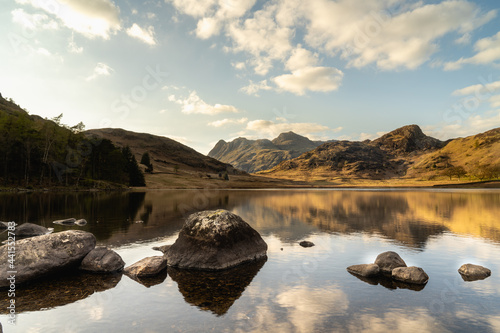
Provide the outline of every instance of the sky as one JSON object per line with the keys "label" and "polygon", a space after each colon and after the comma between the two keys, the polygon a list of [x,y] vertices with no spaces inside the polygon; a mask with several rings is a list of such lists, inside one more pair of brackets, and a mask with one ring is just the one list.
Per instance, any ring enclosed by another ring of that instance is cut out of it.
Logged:
{"label": "sky", "polygon": [[229,141],[237,137],[272,139],[283,132],[292,131],[315,140],[359,140],[372,139],[404,125],[418,124],[426,134],[442,139],[472,135],[500,126],[500,3],[496,1],[332,0],[153,0],[149,1],[113,0],[0,0],[0,92],[4,98],[11,98],[30,113],[50,118],[63,114],[62,123],[72,126],[82,121],[87,129],[113,127],[165,136],[183,143],[205,154],[221,139]]}

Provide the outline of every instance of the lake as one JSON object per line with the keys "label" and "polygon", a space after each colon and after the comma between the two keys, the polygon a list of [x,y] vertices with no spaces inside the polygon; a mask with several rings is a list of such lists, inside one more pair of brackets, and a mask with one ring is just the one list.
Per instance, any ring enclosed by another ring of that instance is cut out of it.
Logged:
{"label": "lake", "polygon": [[[170,268],[158,277],[136,281],[120,274],[104,276],[87,274],[76,274],[49,279],[18,287],[16,294],[17,326],[8,325],[6,316],[7,292],[1,297],[0,320],[6,332],[301,332],[500,332],[500,190],[444,190],[362,190],[224,190],[212,189],[109,193],[0,193],[0,220],[36,223],[59,231],[71,229],[85,230],[95,234],[99,245],[106,245],[120,254],[127,266],[147,256],[161,255],[151,247],[174,242],[186,216],[195,211],[222,208],[239,215],[260,233],[269,246],[267,261],[243,265],[223,272],[182,271]],[[349,265],[373,262],[378,254],[388,250],[398,252],[408,265],[422,267],[431,278],[424,287],[396,283],[389,279],[370,280],[357,278],[346,271]],[[465,282],[456,270],[464,263],[480,264],[491,269],[493,276],[481,281]],[[83,218],[89,222],[84,227],[54,225],[51,221],[68,217]],[[298,243],[303,240],[313,241],[314,247],[302,248]]]}

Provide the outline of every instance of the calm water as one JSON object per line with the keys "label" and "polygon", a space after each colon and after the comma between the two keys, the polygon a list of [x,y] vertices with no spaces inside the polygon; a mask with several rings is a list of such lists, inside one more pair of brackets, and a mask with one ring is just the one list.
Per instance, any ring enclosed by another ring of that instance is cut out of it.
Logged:
{"label": "calm water", "polygon": [[[5,307],[8,295],[0,296],[0,318],[5,332],[391,332],[500,332],[500,190],[404,190],[400,191],[344,190],[197,191],[177,190],[126,193],[18,194],[0,194],[0,220],[37,223],[59,231],[73,228],[93,232],[100,243],[116,250],[128,265],[147,256],[160,255],[151,247],[173,243],[186,215],[197,210],[225,208],[241,216],[260,233],[269,246],[267,261],[243,266],[219,273],[195,272],[170,269],[157,278],[137,282],[123,275],[100,276],[81,274],[43,281],[17,288],[17,326],[8,325]],[[390,250],[398,252],[408,264],[423,267],[431,279],[423,289],[388,281],[362,280],[348,273],[346,267],[353,264],[373,262],[378,253]],[[484,265],[492,270],[492,276],[482,281],[464,282],[457,271],[460,265],[469,262]],[[51,224],[54,220],[68,217],[85,218],[89,223],[83,227],[68,227]],[[308,239],[317,245],[311,248],[302,248],[297,243]]]}

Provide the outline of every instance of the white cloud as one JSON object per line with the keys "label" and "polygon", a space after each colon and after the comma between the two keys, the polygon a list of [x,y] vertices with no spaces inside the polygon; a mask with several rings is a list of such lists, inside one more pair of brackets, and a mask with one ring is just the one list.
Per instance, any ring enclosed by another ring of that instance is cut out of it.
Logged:
{"label": "white cloud", "polygon": [[74,39],[74,35],[72,34],[68,44],[68,50],[70,53],[74,53],[78,54],[83,52],[83,47],[78,46],[75,41]]}
{"label": "white cloud", "polygon": [[73,0],[43,1],[37,0],[15,0],[20,4],[29,4],[36,8],[42,9],[48,13],[53,15],[62,21],[65,26],[89,38],[100,37],[108,40],[110,35],[121,29],[119,14],[119,9],[114,3],[109,0],[87,0],[89,1]]}
{"label": "white cloud", "polygon": [[90,81],[95,79],[100,76],[109,76],[114,70],[110,67],[107,65],[103,63],[98,63],[94,69],[93,74],[86,78],[86,81]]}
{"label": "white cloud", "polygon": [[196,91],[192,91],[188,97],[184,99],[178,98],[174,95],[169,95],[168,98],[169,101],[174,102],[182,106],[182,113],[189,114],[195,114],[214,115],[222,113],[237,113],[240,111],[235,107],[230,105],[226,105],[218,104],[211,105],[202,100],[197,94]]}
{"label": "white cloud", "polygon": [[453,62],[449,62],[445,63],[444,68],[446,70],[454,70],[459,69],[465,64],[471,64],[482,65],[495,63],[495,62],[500,60],[500,31],[496,35],[478,40],[474,45],[475,55],[469,58],[462,58],[458,60]]}
{"label": "white cloud", "polygon": [[21,25],[24,29],[36,30],[41,29],[54,30],[59,28],[59,25],[55,21],[51,19],[45,14],[32,14],[26,13],[23,9],[19,8],[11,12],[13,22]]}
{"label": "white cloud", "polygon": [[500,81],[492,81],[490,76],[490,82],[485,82],[481,84],[472,85],[461,89],[455,90],[451,95],[458,96],[469,96],[461,104],[466,104],[469,102],[475,105],[485,101],[489,101],[492,108],[500,107]]}
{"label": "white cloud", "polygon": [[291,71],[313,66],[317,65],[318,61],[318,54],[312,52],[303,48],[300,44],[292,51],[291,55],[285,65],[285,68]]}
{"label": "white cloud", "polygon": [[234,68],[239,70],[243,70],[247,67],[246,66],[245,62],[235,62],[231,64]]}
{"label": "white cloud", "polygon": [[272,90],[272,86],[271,88],[267,83],[267,80],[263,80],[259,82],[255,83],[251,80],[250,79],[249,85],[246,86],[241,88],[240,91],[241,91],[249,95],[259,96],[258,93],[261,90]]}
{"label": "white cloud", "polygon": [[244,124],[248,122],[248,118],[232,119],[225,118],[225,119],[215,121],[208,123],[209,126],[216,127],[223,127],[227,125],[238,124]]}
{"label": "white cloud", "polygon": [[342,81],[343,76],[343,72],[338,69],[329,67],[306,67],[294,71],[290,74],[286,74],[273,78],[273,81],[280,89],[291,92],[298,95],[304,95],[307,90],[311,91],[324,92],[332,91],[338,89]]}
{"label": "white cloud", "polygon": [[497,107],[500,108],[500,95],[495,95],[491,97],[490,97],[488,101],[489,101],[492,107],[497,108]]}
{"label": "white cloud", "polygon": [[218,0],[165,0],[166,3],[171,3],[176,9],[182,13],[195,17],[202,17],[208,13],[213,11],[213,8],[217,1]]}
{"label": "white cloud", "polygon": [[433,126],[427,126],[423,128],[425,132],[432,136],[442,140],[446,140],[450,138],[463,137],[476,134],[495,128],[500,127],[500,109],[495,111],[491,111],[484,114],[471,115],[466,119],[460,119],[459,121],[451,122]]}
{"label": "white cloud", "polygon": [[438,50],[437,39],[449,33],[457,31],[463,34],[468,32],[489,21],[496,15],[495,10],[483,15],[475,4],[467,1],[444,1],[440,3],[423,5],[419,2],[418,6],[396,11],[397,2],[393,1],[379,0],[367,2],[361,0],[332,2],[324,0],[311,0],[306,15],[310,23],[307,27],[307,34],[305,38],[309,45],[329,51],[336,54],[340,52],[350,66],[361,67],[374,63],[380,68],[385,69],[407,68],[414,69],[429,59],[431,55]]}
{"label": "white cloud", "polygon": [[326,132],[338,132],[342,130],[342,126],[331,130],[329,127],[320,124],[312,123],[299,123],[277,122],[266,120],[254,120],[247,123],[246,130],[249,131],[257,132],[256,136],[260,137],[264,137],[273,138],[284,132],[292,131],[299,134],[309,137],[314,136],[315,133]]}
{"label": "white cloud", "polygon": [[196,36],[199,38],[203,39],[207,39],[219,33],[221,28],[221,22],[216,19],[212,17],[207,17],[198,21],[197,27],[196,30]]}
{"label": "white cloud", "polygon": [[361,133],[359,136],[359,141],[372,140],[376,139],[387,133],[388,132],[377,132],[376,134],[370,133]]}
{"label": "white cloud", "polygon": [[254,66],[254,71],[258,74],[263,75],[267,74],[272,65],[272,61],[278,60],[283,61],[288,55],[292,48],[291,42],[294,32],[291,28],[282,26],[275,21],[274,16],[277,9],[276,5],[272,4],[265,6],[263,10],[256,11],[252,17],[247,19],[242,22],[234,21],[229,25],[227,34],[232,40],[232,46],[231,51],[236,52],[245,52],[251,55],[250,63]]}
{"label": "white cloud", "polygon": [[157,44],[155,37],[155,33],[154,28],[153,26],[150,26],[145,29],[142,29],[138,24],[134,23],[131,27],[126,30],[126,33],[130,36],[134,38],[136,38],[149,45],[153,46]]}

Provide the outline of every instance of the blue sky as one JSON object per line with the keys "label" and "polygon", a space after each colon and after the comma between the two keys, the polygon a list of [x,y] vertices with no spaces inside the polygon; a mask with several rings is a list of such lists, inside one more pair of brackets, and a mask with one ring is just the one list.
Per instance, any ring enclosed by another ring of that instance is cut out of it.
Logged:
{"label": "blue sky", "polygon": [[114,127],[166,136],[186,144],[206,154],[219,139],[230,140],[239,136],[251,138],[275,138],[279,133],[291,130],[314,139],[372,139],[403,125],[417,123],[428,134],[443,139],[479,133],[500,126],[500,4],[496,1],[308,0],[245,1],[227,0],[163,0],[142,2],[101,0],[0,0],[0,91],[4,97],[12,98],[31,113],[51,118],[63,113],[63,122],[71,126],[83,120],[87,128]]}

